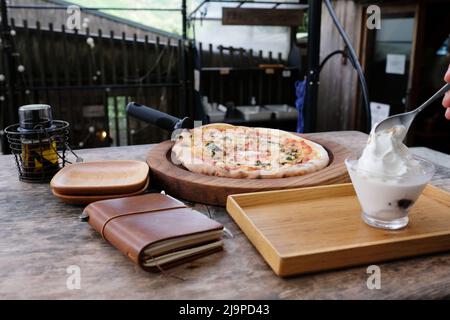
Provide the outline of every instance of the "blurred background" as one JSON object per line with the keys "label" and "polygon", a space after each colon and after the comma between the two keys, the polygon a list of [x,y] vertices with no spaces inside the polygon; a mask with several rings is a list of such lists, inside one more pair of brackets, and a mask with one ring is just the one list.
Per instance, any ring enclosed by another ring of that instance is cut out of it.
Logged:
{"label": "blurred background", "polygon": [[[125,106],[130,100],[148,105],[178,117],[189,116],[204,123],[221,122],[307,132],[349,130],[369,131],[357,76],[348,58],[348,52],[324,6],[320,14],[320,79],[317,104],[302,106],[304,80],[308,73],[309,12],[312,1],[290,1],[116,0],[1,0],[0,129],[17,122],[17,107],[32,103],[44,103],[53,106],[54,118],[69,121],[71,125],[71,143],[74,148],[86,148],[154,143],[168,138],[168,133],[126,115]],[[368,84],[372,117],[376,119],[413,109],[443,85],[443,76],[450,62],[450,2],[446,0],[407,0],[387,1],[333,0],[336,13],[348,34],[361,62]],[[425,146],[450,154],[450,121],[445,121],[440,100],[418,117],[407,141],[410,146]],[[381,29],[367,29],[367,7],[374,4],[380,7]],[[305,121],[304,129],[298,128],[298,117]],[[3,137],[2,153],[9,152]],[[73,4],[80,8],[79,15],[74,10]]]}

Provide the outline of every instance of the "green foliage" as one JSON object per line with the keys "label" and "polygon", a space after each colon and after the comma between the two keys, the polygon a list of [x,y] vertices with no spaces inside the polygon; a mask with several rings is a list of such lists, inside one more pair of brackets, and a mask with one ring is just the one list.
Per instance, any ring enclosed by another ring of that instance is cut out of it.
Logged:
{"label": "green foliage", "polygon": [[[148,11],[133,11],[101,10],[104,12],[112,15],[148,26],[177,34],[181,34],[181,25],[182,21],[180,12]],[[71,0],[69,1],[77,5],[89,7],[116,7],[149,8],[181,8],[181,0],[98,0]],[[196,5],[201,0],[187,0],[188,9]]]}

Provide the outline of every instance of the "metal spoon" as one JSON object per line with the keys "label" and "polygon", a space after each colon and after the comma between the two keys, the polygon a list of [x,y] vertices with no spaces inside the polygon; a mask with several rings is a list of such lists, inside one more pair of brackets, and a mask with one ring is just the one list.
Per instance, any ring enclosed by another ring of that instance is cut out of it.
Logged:
{"label": "metal spoon", "polygon": [[374,127],[373,131],[376,133],[393,127],[396,125],[403,125],[406,129],[402,138],[403,141],[407,133],[412,122],[418,113],[419,113],[437,99],[450,89],[450,83],[448,83],[445,85],[424,103],[416,109],[409,112],[394,115],[387,118],[381,121]]}

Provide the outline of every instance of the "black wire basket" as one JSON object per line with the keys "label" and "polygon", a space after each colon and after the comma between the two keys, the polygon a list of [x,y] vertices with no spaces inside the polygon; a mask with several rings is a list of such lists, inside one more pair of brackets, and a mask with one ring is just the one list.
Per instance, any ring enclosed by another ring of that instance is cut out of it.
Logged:
{"label": "black wire basket", "polygon": [[69,137],[69,123],[61,120],[53,120],[50,127],[45,127],[41,125],[37,125],[31,130],[24,131],[20,129],[19,124],[9,126],[5,130],[10,148],[15,157],[16,164],[18,169],[19,180],[29,182],[47,182],[63,167],[69,162],[66,158],[67,151],[71,150],[68,143]]}

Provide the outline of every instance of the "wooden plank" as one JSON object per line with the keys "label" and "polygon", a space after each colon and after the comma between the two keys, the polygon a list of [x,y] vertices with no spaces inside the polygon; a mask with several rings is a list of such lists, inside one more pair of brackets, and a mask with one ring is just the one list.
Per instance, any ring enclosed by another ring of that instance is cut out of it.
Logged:
{"label": "wooden plank", "polygon": [[64,83],[67,87],[71,84],[69,74],[70,69],[69,66],[70,66],[68,57],[67,40],[66,26],[63,24],[62,26],[61,24],[62,38],[62,45],[63,55],[62,60],[65,67],[63,68],[64,78]]}
{"label": "wooden plank", "polygon": [[[80,59],[75,58],[75,65],[76,73],[77,85],[80,86],[81,86],[83,82],[81,66]],[[74,44],[76,47],[78,44],[81,48],[81,43],[82,45],[84,41],[80,40],[78,36],[78,29],[75,29],[74,31],[75,35]]]}
{"label": "wooden plank", "polygon": [[167,44],[166,42],[167,52],[166,56],[167,58],[167,67],[165,72],[166,74],[163,81],[167,83],[169,83],[172,77],[172,70],[174,66],[174,60],[175,52],[174,54],[175,49],[172,45],[171,40],[170,38],[167,38]]}
{"label": "wooden plank", "polygon": [[44,65],[47,65],[46,58],[42,48],[43,44],[43,39],[42,34],[41,25],[39,21],[36,22],[37,37],[36,46],[37,46],[36,50],[34,50],[35,55],[36,53],[39,68],[39,72],[40,86],[45,86],[47,85],[46,80],[46,76],[44,68]]}
{"label": "wooden plank", "polygon": [[[106,81],[107,77],[105,65],[105,56],[106,52],[105,47],[105,38],[104,40],[102,29],[98,29],[97,34],[98,32],[97,43],[98,41],[99,63],[98,71],[100,71],[100,74],[96,74],[98,78],[98,82],[102,84],[102,85],[106,85]],[[104,128],[108,135],[110,135],[109,120],[108,99],[109,93],[108,95],[108,90],[102,90],[100,94],[103,100],[103,108],[104,112],[103,123]]]}
{"label": "wooden plank", "polygon": [[213,48],[212,44],[209,44],[208,47],[209,56],[209,60],[207,64],[206,65],[202,65],[202,67],[209,66],[213,66],[214,57]]}
{"label": "wooden plank", "polygon": [[[126,145],[130,145],[131,138],[130,131],[130,120],[127,114],[125,114],[126,120]],[[119,108],[125,108],[125,107],[130,101],[128,93],[125,96],[125,106],[119,106]],[[139,90],[139,88],[136,89]],[[137,98],[136,96],[135,100]]]}
{"label": "wooden plank", "polygon": [[[149,39],[148,35],[145,35],[144,39],[142,61],[142,65],[145,75],[148,71],[148,60],[150,56],[149,43]],[[143,79],[143,83],[149,83],[149,78],[148,76]]]}
{"label": "wooden plank", "polygon": [[[63,82],[65,86],[70,86],[72,83],[70,77],[70,72],[71,70],[69,66],[71,65],[69,62],[69,51],[67,47],[68,45],[66,29],[65,24],[61,25],[62,44],[62,62],[64,66],[63,68],[64,78]],[[74,104],[73,91],[69,89],[66,93],[66,97],[68,98],[64,103],[64,107],[69,120],[73,122],[74,116]],[[74,134],[73,130],[70,130],[70,140],[74,142],[73,138]]]}
{"label": "wooden plank", "polygon": [[[273,83],[274,69],[273,68],[269,68],[265,70],[265,73],[267,77],[267,89],[268,87],[267,94],[267,104],[271,104],[273,103],[272,98],[273,87]],[[273,64],[273,60],[272,51],[269,51],[269,64]]]}
{"label": "wooden plank", "polygon": [[[345,130],[349,128],[361,128],[361,117],[364,108],[357,97],[360,90],[354,90],[359,86],[357,76],[353,68],[348,65],[344,65],[339,57],[333,57],[323,68],[320,75],[320,82],[317,109],[317,114],[316,127],[317,131],[341,130]],[[337,15],[357,51],[361,40],[361,33],[369,29],[365,26],[366,20],[362,18],[364,11],[360,3],[352,1],[336,1],[334,6]],[[336,31],[330,16],[325,14],[322,18],[320,56],[324,57],[338,48],[342,48],[342,40],[333,33]],[[335,81],[336,75],[339,75],[339,81]],[[359,51],[357,53],[359,57],[363,57]],[[357,119],[356,123],[352,119]],[[351,20],[347,17],[353,17]],[[362,68],[367,71],[367,68]]]}
{"label": "wooden plank", "polygon": [[280,52],[279,51],[277,57],[278,55],[278,64],[283,64],[282,53]]}
{"label": "wooden plank", "polygon": [[240,65],[238,65],[242,68],[247,67],[246,59],[245,55],[245,51],[247,51],[243,48],[241,48],[239,49],[239,53]]}
{"label": "wooden plank", "polygon": [[126,83],[127,83],[129,71],[128,73],[128,62],[129,64],[128,58],[128,54],[126,38],[126,33],[124,32],[122,32],[121,44],[122,54],[121,61],[123,69],[123,81],[121,82]]}
{"label": "wooden plank", "polygon": [[[15,102],[19,105],[26,104],[23,100],[24,95],[22,94],[23,90],[24,80],[24,73],[18,72],[17,68],[18,64],[13,65],[12,71],[17,75],[10,74],[6,74],[6,77],[11,77],[11,88],[8,89],[11,95],[17,97]],[[17,33],[16,36],[11,36],[12,49],[10,53],[14,61],[20,61],[20,56],[15,56],[18,49],[16,48],[17,44]],[[15,19],[11,17],[10,22],[10,27],[12,31],[16,29],[15,23]],[[13,108],[17,108],[14,105]],[[11,99],[7,99],[10,100],[13,102]]]}
{"label": "wooden plank", "polygon": [[115,46],[114,31],[110,31],[110,37],[109,46],[111,54],[111,62],[110,67],[111,65],[112,83],[114,84],[118,84],[117,80],[116,61],[116,53]]}
{"label": "wooden plank", "polygon": [[[223,104],[225,103],[224,98],[224,81],[222,73],[222,71],[219,76],[219,99],[218,103],[222,103]],[[223,48],[224,47],[220,46],[219,51],[219,63],[220,67],[224,67],[224,59]]]}
{"label": "wooden plank", "polygon": [[46,51],[45,46],[44,48],[45,42],[43,36],[43,31],[42,33],[41,25],[39,21],[36,22],[37,36],[37,46],[38,48],[36,52],[38,53],[38,59],[37,59],[40,69],[41,86],[46,87],[46,90],[44,91],[45,95],[45,100],[50,102],[49,91],[48,87],[49,85],[47,77],[47,70],[43,67],[49,65],[49,59],[46,53]]}
{"label": "wooden plank", "polygon": [[[56,39],[57,34],[54,30],[53,23],[49,23],[48,27],[49,31],[47,49],[46,53],[50,61],[58,61],[58,54],[57,56],[59,40],[58,42]],[[47,102],[51,104],[54,111],[54,116],[59,119],[63,118],[62,114],[63,114],[68,110],[64,110],[61,97],[61,92],[57,90],[58,91],[50,91],[51,99]],[[61,65],[57,63],[51,68],[52,82],[52,87],[58,87],[60,82],[59,80],[59,76]]]}
{"label": "wooden plank", "polygon": [[[97,39],[98,45],[98,51],[99,63],[98,70],[96,69],[96,74],[99,80],[97,81],[103,85],[107,84],[106,83],[105,79],[106,79],[105,61],[104,56],[105,58],[105,50],[104,43],[103,34],[101,29],[98,29],[98,35]],[[100,75],[98,74],[97,74],[97,70],[100,71]]]}
{"label": "wooden plank", "polygon": [[230,8],[222,7],[222,25],[252,25],[275,26],[300,26],[303,22],[304,10],[296,9],[273,9],[251,8]]}
{"label": "wooden plank", "polygon": [[[244,76],[238,76],[238,83],[239,87],[238,89],[239,99],[239,104],[242,105],[245,103],[244,100]],[[242,68],[244,65],[244,52],[243,48],[240,48],[239,51],[239,62],[238,66]]]}
{"label": "wooden plank", "polygon": [[199,65],[202,66],[203,64],[203,46],[202,42],[199,42],[198,53],[199,61]]}
{"label": "wooden plank", "polygon": [[229,52],[228,59],[229,57],[229,62],[228,66],[233,67],[235,67],[235,54],[234,56],[235,48],[231,46],[229,48]]}
{"label": "wooden plank", "polygon": [[216,87],[216,81],[215,74],[212,72],[208,72],[207,74],[206,72],[207,80],[207,84],[209,88],[208,95],[209,104],[214,102],[217,101],[217,96],[215,91]]}
{"label": "wooden plank", "polygon": [[[210,103],[214,102],[217,98],[214,89],[215,91],[215,81],[214,74],[212,73],[208,73],[208,80],[207,78],[209,88],[208,97]],[[213,45],[210,43],[208,46],[208,56],[209,60],[206,66],[212,66],[214,61]],[[203,68],[206,65],[202,65]]]}
{"label": "wooden plank", "polygon": [[37,101],[36,92],[32,89],[34,86],[34,73],[33,58],[34,56],[32,48],[32,42],[30,34],[30,30],[28,26],[28,22],[27,20],[23,20],[23,26],[25,30],[25,40],[26,44],[25,61],[27,69],[27,78],[28,82],[26,88],[27,86],[29,90],[31,90],[30,94],[28,98],[31,103],[30,99]]}
{"label": "wooden plank", "polygon": [[[283,87],[283,78],[284,80],[283,73],[284,69],[280,69],[276,74],[276,81],[277,85],[276,94],[276,104],[283,103],[282,99],[283,95],[282,93]],[[283,64],[282,55],[282,54],[280,51],[278,54],[278,64]],[[290,101],[286,101],[286,103],[291,104],[293,103]],[[294,98],[291,99],[294,100]]]}
{"label": "wooden plank", "polygon": [[[103,90],[103,98],[104,112],[105,116],[104,117],[104,121],[105,129],[108,134],[109,137],[110,135],[110,131],[111,129],[109,123],[110,114],[109,113],[109,94],[110,90]],[[109,141],[108,146],[111,146],[111,142],[110,143]],[[104,79],[103,73],[102,75],[103,79]]]}
{"label": "wooden plank", "polygon": [[[88,69],[88,76],[87,74],[88,81],[88,85],[91,86],[93,85],[94,79],[93,80],[94,74],[95,54],[95,48],[96,47],[92,48],[90,46],[86,46],[88,47],[88,59],[87,63]],[[88,28],[86,28],[86,38],[87,40],[90,36],[90,29]]]}
{"label": "wooden plank", "polygon": [[120,132],[119,128],[118,109],[118,104],[117,97],[115,94],[113,98],[114,102],[114,119],[116,135],[115,137],[116,141],[116,146],[120,146]]}
{"label": "wooden plank", "polygon": [[[156,62],[160,54],[161,48],[160,42],[160,38],[159,35],[156,39],[155,50],[155,54],[154,63]],[[156,66],[157,82],[160,83],[161,81],[161,68],[159,62]],[[180,50],[182,49],[180,48],[179,48]]]}
{"label": "wooden plank", "polygon": [[[265,71],[261,70],[257,72],[258,76],[258,99],[257,104],[263,104],[263,100],[264,94],[263,90],[264,72]],[[260,64],[263,60],[263,54],[262,50],[259,50],[258,59],[258,60]]]}
{"label": "wooden plank", "polygon": [[219,67],[224,67],[224,59],[223,48],[221,45],[219,48]]}
{"label": "wooden plank", "polygon": [[[47,56],[49,57],[50,61],[57,61],[56,51],[56,33],[54,29],[53,23],[49,23],[49,33],[50,31],[49,39],[49,43],[47,47]],[[61,65],[57,63],[50,68],[51,69],[52,77],[52,83],[54,87],[57,87],[59,83],[58,78],[59,69]]]}
{"label": "wooden plank", "polygon": [[[182,51],[185,49],[185,48],[181,40],[178,40],[177,51],[177,59],[179,68],[177,76],[178,76],[178,83],[180,84],[178,92],[178,104],[179,108],[178,111],[181,112],[183,111],[181,110],[185,110],[185,102],[182,97],[185,97],[186,92],[184,90],[183,85],[183,74],[184,76],[186,70],[183,70],[184,67],[183,62],[183,55],[186,53]],[[185,114],[181,115],[182,114],[179,115],[185,117]],[[161,82],[160,78],[158,81]],[[158,67],[159,69],[159,64]]]}
{"label": "wooden plank", "polygon": [[133,35],[132,49],[133,59],[133,72],[136,79],[139,79],[140,77],[140,73],[139,66],[138,62],[139,62],[138,56],[137,45],[137,35],[135,32]]}

